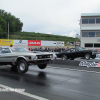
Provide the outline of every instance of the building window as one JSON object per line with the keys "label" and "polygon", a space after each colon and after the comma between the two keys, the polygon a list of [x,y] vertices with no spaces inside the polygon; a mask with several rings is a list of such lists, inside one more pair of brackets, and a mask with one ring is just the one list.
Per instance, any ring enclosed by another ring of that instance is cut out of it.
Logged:
{"label": "building window", "polygon": [[83,18],[82,20],[82,24],[96,24],[94,23],[98,24],[99,23],[100,25],[100,18],[86,18],[88,19]]}
{"label": "building window", "polygon": [[100,47],[100,43],[96,43],[95,42],[94,47]]}
{"label": "building window", "polygon": [[96,32],[96,37],[100,37],[100,32]]}
{"label": "building window", "polygon": [[100,23],[100,18],[96,18],[96,23]]}
{"label": "building window", "polygon": [[95,19],[89,19],[89,24],[94,24],[95,23]]}
{"label": "building window", "polygon": [[82,32],[82,37],[100,37],[100,32]]}
{"label": "building window", "polygon": [[88,19],[82,19],[82,24],[88,24]]}
{"label": "building window", "polygon": [[93,47],[93,43],[85,43],[85,47]]}
{"label": "building window", "polygon": [[88,34],[90,33],[86,32],[82,32],[82,37],[88,37]]}
{"label": "building window", "polygon": [[95,32],[89,32],[89,36],[87,37],[95,37]]}

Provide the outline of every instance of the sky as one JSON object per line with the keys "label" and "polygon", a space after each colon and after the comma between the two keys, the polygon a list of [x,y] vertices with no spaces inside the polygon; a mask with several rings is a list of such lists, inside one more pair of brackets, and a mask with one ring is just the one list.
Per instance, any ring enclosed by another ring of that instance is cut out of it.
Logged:
{"label": "sky", "polygon": [[0,9],[2,9],[6,11],[7,12],[9,12],[16,17],[20,19],[21,23],[22,21],[23,23],[22,31],[31,32],[36,32],[48,34],[60,35],[65,36],[74,37],[77,35],[75,34],[80,34],[80,27],[79,22],[81,14],[82,13],[100,13],[100,0],[0,0]]}

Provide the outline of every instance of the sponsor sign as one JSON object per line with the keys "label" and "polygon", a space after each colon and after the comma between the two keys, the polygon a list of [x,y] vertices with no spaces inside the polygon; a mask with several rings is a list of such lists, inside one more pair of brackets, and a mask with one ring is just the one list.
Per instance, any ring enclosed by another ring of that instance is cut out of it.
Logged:
{"label": "sponsor sign", "polygon": [[22,45],[27,46],[28,42],[28,40],[13,40],[13,44],[16,45]]}
{"label": "sponsor sign", "polygon": [[7,39],[0,39],[0,45],[3,46],[10,46],[12,44],[13,46],[13,40]]}
{"label": "sponsor sign", "polygon": [[93,62],[81,61],[79,64],[79,66],[85,66],[89,68],[90,67],[100,67],[100,63],[98,62]]}
{"label": "sponsor sign", "polygon": [[41,46],[41,40],[28,40],[28,46]]}
{"label": "sponsor sign", "polygon": [[54,46],[64,46],[64,42],[62,41],[54,41]]}

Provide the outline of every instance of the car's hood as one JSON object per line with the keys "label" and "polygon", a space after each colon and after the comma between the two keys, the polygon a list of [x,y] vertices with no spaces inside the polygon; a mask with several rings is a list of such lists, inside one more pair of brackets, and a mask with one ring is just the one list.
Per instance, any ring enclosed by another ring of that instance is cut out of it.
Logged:
{"label": "car's hood", "polygon": [[30,52],[14,52],[11,54],[20,55],[46,55],[51,54],[53,53],[45,52],[38,52],[36,53],[32,52],[28,51]]}

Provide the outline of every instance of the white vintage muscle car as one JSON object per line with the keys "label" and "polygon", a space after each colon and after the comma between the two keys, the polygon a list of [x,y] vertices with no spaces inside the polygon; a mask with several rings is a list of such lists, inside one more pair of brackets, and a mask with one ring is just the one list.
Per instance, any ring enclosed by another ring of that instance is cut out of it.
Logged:
{"label": "white vintage muscle car", "polygon": [[0,58],[0,65],[9,65],[13,66],[11,68],[11,70],[16,70],[21,73],[24,73],[28,71],[29,65],[33,64],[36,65],[41,69],[42,69],[46,68],[47,64],[52,62],[53,60],[53,54],[51,53],[39,52],[37,53],[31,52],[28,50],[24,48],[18,47],[5,47],[1,49]]}

